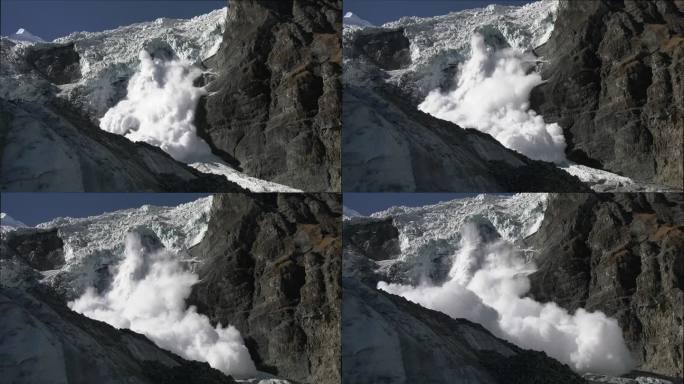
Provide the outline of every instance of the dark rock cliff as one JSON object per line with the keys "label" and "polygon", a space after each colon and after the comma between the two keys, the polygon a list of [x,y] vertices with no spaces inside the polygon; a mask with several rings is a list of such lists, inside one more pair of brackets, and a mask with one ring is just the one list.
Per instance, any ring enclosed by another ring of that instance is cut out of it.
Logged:
{"label": "dark rock cliff", "polygon": [[684,2],[669,0],[623,0],[561,1],[555,28],[550,39],[538,53],[550,62],[543,66],[542,75],[546,82],[533,90],[531,98],[531,107],[542,115],[547,122],[558,122],[563,128],[568,146],[566,150],[569,159],[579,163],[601,168],[639,180],[664,184],[683,189],[684,102]]}
{"label": "dark rock cliff", "polygon": [[357,247],[361,253],[373,260],[383,260],[392,259],[399,255],[400,251],[399,240],[398,241],[399,234],[398,230],[393,224],[392,218],[382,219],[383,220],[367,219],[356,219],[352,221],[345,221],[343,224],[344,243],[346,247]]}
{"label": "dark rock cliff", "polygon": [[340,194],[227,194],[215,196],[208,230],[202,241],[190,251],[200,262],[198,272],[201,280],[194,288],[188,304],[197,305],[199,312],[208,315],[212,321],[236,326],[243,336],[258,369],[276,374],[280,377],[305,383],[340,383],[340,379],[341,229],[342,208]]}
{"label": "dark rock cliff", "polygon": [[81,78],[80,65],[80,57],[74,48],[74,43],[69,44],[47,45],[38,44],[33,46],[29,46],[26,50],[25,58],[28,68],[35,70],[48,80],[55,84],[67,84],[76,81]]}
{"label": "dark rock cliff", "polygon": [[0,255],[0,259],[8,257],[12,255],[19,257],[31,267],[39,271],[51,270],[60,268],[64,263],[63,240],[59,237],[56,229],[49,230],[40,230],[25,232],[21,230],[10,232],[2,239],[3,247]]}
{"label": "dark rock cliff", "polygon": [[684,194],[624,194],[608,195],[586,194],[559,194],[550,197],[547,210],[539,231],[526,241],[539,251],[535,260],[539,267],[538,271],[531,275],[531,296],[540,301],[552,301],[571,311],[581,307],[591,311],[599,310],[617,319],[623,330],[624,336],[641,369],[681,378],[684,353],[683,323],[684,293]]}
{"label": "dark rock cliff", "polygon": [[217,55],[206,62],[219,74],[207,87],[211,94],[199,103],[196,123],[199,134],[207,140],[215,153],[236,165],[248,174],[308,191],[340,191],[341,69],[341,0],[230,0],[228,7],[228,18],[223,43]]}

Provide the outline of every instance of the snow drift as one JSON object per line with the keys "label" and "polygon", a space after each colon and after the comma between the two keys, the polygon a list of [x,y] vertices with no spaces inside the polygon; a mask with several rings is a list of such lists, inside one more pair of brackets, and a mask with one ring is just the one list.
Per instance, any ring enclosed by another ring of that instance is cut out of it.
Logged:
{"label": "snow drift", "polygon": [[516,48],[505,48],[497,51],[487,46],[484,37],[480,34],[474,34],[471,40],[471,57],[460,66],[457,86],[454,90],[443,92],[439,89],[433,90],[419,106],[419,109],[441,119],[450,121],[467,128],[474,128],[491,135],[508,148],[515,150],[533,159],[561,163],[565,161],[565,141],[561,127],[557,124],[546,124],[541,116],[529,109],[529,96],[533,88],[542,83],[541,76],[535,72],[530,72],[535,62],[534,56]]}
{"label": "snow drift", "polygon": [[180,262],[176,254],[162,248],[154,250],[150,248],[148,243],[143,242],[140,233],[131,232],[126,235],[124,258],[115,268],[110,288],[101,294],[90,288],[79,298],[67,304],[70,308],[91,318],[105,322],[117,328],[127,328],[146,335],[160,347],[174,352],[187,359],[205,361],[222,372],[240,377],[255,376],[256,370],[239,331],[232,326],[223,327],[220,323],[215,327],[211,325],[207,317],[198,313],[194,307],[186,307],[185,301],[191,292],[191,288],[198,280],[197,275],[186,270]]}

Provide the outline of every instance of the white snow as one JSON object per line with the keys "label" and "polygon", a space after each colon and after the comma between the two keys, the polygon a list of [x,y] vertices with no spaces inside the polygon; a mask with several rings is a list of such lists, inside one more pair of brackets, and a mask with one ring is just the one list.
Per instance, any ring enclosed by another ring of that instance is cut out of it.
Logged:
{"label": "white snow", "polygon": [[194,123],[195,110],[200,97],[207,93],[203,88],[195,87],[193,83],[201,74],[201,70],[188,61],[153,59],[147,51],[142,50],[139,55],[140,68],[128,83],[126,98],[107,111],[100,121],[100,128],[106,131],[124,136],[134,142],[142,141],[161,148],[175,159],[187,163],[202,161],[218,160],[211,152],[209,145],[197,135]]}
{"label": "white snow", "polygon": [[303,192],[297,189],[280,184],[252,177],[238,171],[219,160],[208,162],[200,162],[188,164],[192,167],[204,173],[216,174],[225,176],[228,180],[236,183],[240,186],[253,192]]}
{"label": "white snow", "polygon": [[43,39],[33,34],[27,30],[23,28],[19,28],[15,33],[9,36],[9,40],[10,39],[17,42],[39,43],[46,42]]}
{"label": "white snow", "polygon": [[681,190],[677,190],[667,186],[649,183],[639,182],[627,177],[618,175],[613,173],[570,162],[560,165],[560,168],[572,175],[577,177],[588,185],[593,190],[599,192],[681,192]]}
{"label": "white snow", "polygon": [[0,213],[0,228],[1,232],[5,232],[19,228],[24,228],[29,226],[20,221],[15,219],[7,214],[3,212],[4,213]]}

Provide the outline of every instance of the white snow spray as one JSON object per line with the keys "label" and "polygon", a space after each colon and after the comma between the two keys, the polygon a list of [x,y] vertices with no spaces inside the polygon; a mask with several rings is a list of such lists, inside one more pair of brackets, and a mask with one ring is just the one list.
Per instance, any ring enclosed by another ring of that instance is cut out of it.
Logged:
{"label": "white snow spray", "polygon": [[573,314],[553,303],[541,303],[524,296],[530,288],[529,274],[535,271],[536,267],[526,262],[513,245],[503,240],[484,243],[475,224],[468,224],[463,228],[459,251],[455,254],[447,282],[441,285],[426,283],[416,286],[379,282],[378,288],[403,297],[431,309],[442,312],[453,318],[464,318],[483,325],[493,333],[522,347],[546,352],[550,356],[568,365],[578,372],[590,372],[617,375],[627,372],[633,367],[633,361],[624,341],[621,330],[616,320],[608,317],[601,312],[589,312],[580,308]]}
{"label": "white snow spray", "polygon": [[145,335],[160,347],[171,351],[187,359],[208,362],[212,367],[237,377],[254,377],[256,370],[239,331],[231,325],[224,327],[220,324],[212,326],[207,317],[197,312],[195,307],[186,307],[185,301],[191,292],[191,287],[198,282],[198,276],[184,269],[176,254],[163,249],[156,251],[147,251],[143,245],[139,233],[129,233],[126,238],[124,259],[115,269],[111,289],[99,295],[94,288],[88,288],[80,298],[68,303],[70,308],[91,318],[105,322],[117,328],[126,328]]}
{"label": "white snow spray", "polygon": [[197,135],[194,123],[195,110],[200,97],[207,93],[203,88],[195,87],[193,83],[201,74],[201,70],[187,61],[181,60],[166,61],[152,58],[149,53],[143,50],[139,56],[141,69],[129,80],[126,98],[107,111],[100,121],[100,128],[106,131],[124,136],[135,142],[142,141],[161,148],[175,159],[186,163],[199,162],[210,162],[219,160],[211,153],[209,145]]}
{"label": "white snow spray", "polygon": [[530,71],[535,58],[519,49],[509,48],[498,50],[493,50],[487,47],[481,34],[473,34],[471,41],[471,58],[460,66],[459,77],[456,89],[444,93],[438,89],[431,91],[418,108],[438,118],[456,123],[465,128],[474,128],[491,135],[505,146],[533,159],[561,163],[566,161],[564,152],[566,145],[561,126],[557,124],[546,124],[541,116],[529,109],[529,97],[532,89],[543,82],[540,75]]}

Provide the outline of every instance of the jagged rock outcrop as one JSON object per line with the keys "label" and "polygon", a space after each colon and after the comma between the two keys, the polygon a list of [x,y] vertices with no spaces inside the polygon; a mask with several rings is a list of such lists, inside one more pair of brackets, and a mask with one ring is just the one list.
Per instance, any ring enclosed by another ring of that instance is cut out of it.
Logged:
{"label": "jagged rock outcrop", "polygon": [[80,66],[80,57],[74,48],[73,42],[68,44],[46,45],[39,44],[27,47],[26,52],[24,57],[29,70],[32,69],[36,71],[52,83],[60,85],[75,82],[81,77]]}
{"label": "jagged rock outcrop", "polygon": [[410,64],[409,41],[402,30],[367,29],[346,31],[344,37],[345,61],[345,80],[342,117],[344,124],[342,139],[342,171],[344,179],[343,187],[345,191],[377,191],[434,192],[439,191],[480,192],[529,191],[589,191],[578,179],[557,168],[554,164],[531,160],[516,152],[506,148],[491,136],[473,129],[463,129],[457,125],[434,117],[418,110],[418,100],[387,80],[393,76],[387,72]]}
{"label": "jagged rock outcrop", "polygon": [[205,174],[175,160],[158,148],[142,142],[134,143],[124,137],[103,131],[65,101],[55,98],[45,104],[23,101],[10,101],[0,98],[0,190],[7,191],[55,192],[99,192],[136,192],[159,191],[188,192],[195,191],[210,192],[214,191],[229,192],[245,191],[241,187],[222,176]]}
{"label": "jagged rock outcrop", "polygon": [[346,247],[353,247],[358,248],[361,253],[373,260],[385,260],[394,258],[399,255],[400,251],[399,239],[399,233],[397,229],[393,224],[392,218],[389,218],[377,220],[373,219],[357,218],[352,221],[345,221],[343,224],[344,243]]}
{"label": "jagged rock outcrop", "polygon": [[564,130],[567,144],[566,154],[570,160],[624,175],[635,179],[664,184],[681,189],[684,182],[684,79],[684,2],[669,0],[645,1],[635,0],[599,0],[595,1],[561,1],[554,29],[549,41],[537,51],[548,63],[543,66],[542,75],[546,82],[532,91],[531,107],[543,116],[546,122],[558,122]]}
{"label": "jagged rock outcrop", "polygon": [[215,323],[232,324],[240,331],[258,369],[291,380],[304,383],[340,383],[340,376],[341,234],[341,220],[342,210],[340,194],[225,194],[214,196],[209,227],[202,241],[190,250],[192,256],[199,261],[198,272],[200,279],[188,301]]}
{"label": "jagged rock outcrop", "polygon": [[172,353],[161,349],[145,337],[128,330],[115,328],[105,323],[90,319],[69,309],[64,301],[46,288],[37,286],[28,290],[0,285],[0,358],[2,362],[2,381],[9,383],[36,384],[51,382],[74,384],[96,383],[109,384],[126,382],[143,384],[174,383],[230,384],[236,383],[233,379],[212,368],[206,363],[185,360]]}
{"label": "jagged rock outcrop", "polygon": [[396,29],[394,30],[371,30],[367,32],[360,31],[358,37],[353,41],[354,49],[351,53],[361,54],[369,59],[373,63],[379,67],[386,70],[394,70],[403,68],[411,64],[410,42],[404,35],[403,29]]}
{"label": "jagged rock outcrop", "polygon": [[228,6],[228,18],[222,46],[216,56],[207,61],[207,65],[217,71],[217,78],[208,84],[209,95],[199,103],[196,121],[198,132],[210,145],[214,152],[252,176],[284,184],[307,191],[340,191],[341,67],[341,0],[230,0]]}
{"label": "jagged rock outcrop", "polygon": [[535,261],[540,269],[530,276],[531,286],[530,294],[538,301],[552,301],[571,311],[581,307],[589,311],[599,310],[617,319],[640,369],[682,378],[682,363],[684,355],[683,317],[684,299],[684,195],[680,194],[560,194],[550,197],[543,221],[538,232],[525,241],[538,251]]}
{"label": "jagged rock outcrop", "polygon": [[63,248],[64,244],[56,229],[40,230],[26,232],[21,230],[7,233],[2,240],[2,255],[0,255],[0,260],[10,256],[19,257],[31,267],[39,271],[59,269],[64,263],[64,253]]}
{"label": "jagged rock outcrop", "polygon": [[342,354],[343,383],[357,384],[370,383],[584,383],[584,380],[564,365],[550,358],[543,353],[520,349],[512,344],[497,338],[480,325],[461,319],[456,320],[442,313],[430,310],[399,297],[367,286],[352,278],[344,277],[343,283],[342,327],[343,331]]}

